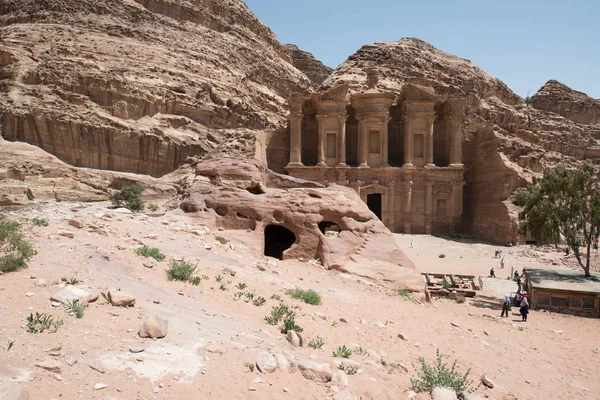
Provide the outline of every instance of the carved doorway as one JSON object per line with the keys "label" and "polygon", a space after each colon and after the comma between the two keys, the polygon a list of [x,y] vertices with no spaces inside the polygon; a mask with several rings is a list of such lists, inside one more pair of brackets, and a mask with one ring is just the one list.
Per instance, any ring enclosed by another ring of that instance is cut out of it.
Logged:
{"label": "carved doorway", "polygon": [[372,194],[368,194],[367,197],[367,205],[370,210],[381,220],[382,218],[382,195],[379,193],[374,193]]}
{"label": "carved doorway", "polygon": [[283,258],[283,253],[295,243],[296,237],[294,233],[283,226],[275,225],[267,225],[264,231],[264,255],[282,260]]}

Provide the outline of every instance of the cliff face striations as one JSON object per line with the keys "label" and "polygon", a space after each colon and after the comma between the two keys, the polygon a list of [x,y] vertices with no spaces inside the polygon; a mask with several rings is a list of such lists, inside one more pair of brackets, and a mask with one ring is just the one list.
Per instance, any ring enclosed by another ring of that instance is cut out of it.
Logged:
{"label": "cliff face striations", "polygon": [[583,124],[596,124],[600,123],[600,100],[591,98],[584,93],[576,91],[561,83],[555,80],[549,80],[532,98],[533,106],[538,109],[555,113],[573,121]]}
{"label": "cliff face striations", "polygon": [[307,93],[314,85],[304,74],[292,66],[289,52],[276,41],[275,35],[250,12],[241,0],[172,1],[168,0],[5,1],[0,8],[1,41],[0,46],[0,107],[3,138],[34,144],[75,166],[115,170],[160,176],[177,168],[188,157],[226,150],[230,154],[254,154],[255,136],[261,132],[281,126],[285,119],[285,96],[291,92]]}
{"label": "cliff face striations", "polygon": [[290,52],[291,62],[296,68],[302,72],[317,86],[321,85],[329,76],[333,71],[333,69],[325,65],[311,54],[300,49],[295,45],[289,44],[284,47]]}

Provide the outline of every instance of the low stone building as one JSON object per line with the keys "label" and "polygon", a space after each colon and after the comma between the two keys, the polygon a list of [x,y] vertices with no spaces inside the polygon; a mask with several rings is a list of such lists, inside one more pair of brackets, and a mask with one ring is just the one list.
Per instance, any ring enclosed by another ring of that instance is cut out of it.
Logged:
{"label": "low stone building", "polygon": [[398,96],[377,90],[378,74],[376,69],[368,69],[367,74],[368,91],[348,96],[348,85],[343,85],[307,98],[298,96],[290,98],[290,161],[286,168],[291,176],[323,183],[336,183],[354,188],[367,205],[392,232],[417,233],[449,233],[460,231],[463,206],[464,166],[462,160],[462,123],[464,119],[464,99],[459,97],[443,99],[437,97],[431,89],[414,85],[405,85]]}
{"label": "low stone building", "polygon": [[569,310],[574,312],[591,314],[600,317],[600,274],[596,273],[592,273],[590,277],[585,277],[582,270],[566,270],[532,269],[527,268],[525,275],[525,286],[531,297],[531,306],[534,308],[553,309],[559,311]]}

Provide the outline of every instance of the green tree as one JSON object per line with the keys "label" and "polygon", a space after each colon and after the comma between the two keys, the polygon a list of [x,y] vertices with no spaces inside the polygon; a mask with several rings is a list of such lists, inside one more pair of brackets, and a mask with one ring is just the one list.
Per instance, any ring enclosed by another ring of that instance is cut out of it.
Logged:
{"label": "green tree", "polygon": [[579,264],[585,272],[585,276],[590,276],[590,267],[592,248],[600,235],[600,193],[596,169],[591,164],[586,164],[581,168],[573,171],[560,167],[546,174],[540,179],[534,179],[532,184],[517,192],[515,204],[524,208],[518,218],[524,222],[521,227],[521,233],[530,232],[535,239],[557,244],[563,239],[573,252]]}
{"label": "green tree", "polygon": [[36,252],[28,242],[24,238],[20,230],[20,224],[15,221],[11,221],[0,213],[0,271],[5,272],[13,272],[26,267],[26,261],[30,259]]}
{"label": "green tree", "polygon": [[144,209],[144,202],[141,197],[141,193],[144,191],[144,187],[136,183],[135,185],[123,187],[120,191],[111,195],[110,199],[115,206],[124,207],[132,211],[140,211]]}
{"label": "green tree", "polygon": [[526,112],[528,123],[528,129],[531,129],[531,119],[530,108],[533,102],[532,98],[529,96],[529,92],[528,94],[524,100],[525,100],[526,106]]}

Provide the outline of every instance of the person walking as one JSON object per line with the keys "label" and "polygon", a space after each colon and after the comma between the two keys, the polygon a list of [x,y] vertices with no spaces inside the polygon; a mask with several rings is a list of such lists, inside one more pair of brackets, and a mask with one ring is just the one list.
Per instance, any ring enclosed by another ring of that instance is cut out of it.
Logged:
{"label": "person walking", "polygon": [[502,309],[501,318],[505,316],[506,316],[507,319],[509,314],[511,301],[510,300],[510,296],[507,294],[504,299],[502,305]]}
{"label": "person walking", "polygon": [[502,269],[504,269],[505,263],[505,262],[504,258],[501,258],[500,263],[501,270]]}
{"label": "person walking", "polygon": [[410,248],[413,248],[414,245],[414,241],[412,239],[410,242]]}
{"label": "person walking", "polygon": [[496,278],[495,271],[493,267],[492,267],[490,271],[490,277],[492,278]]}
{"label": "person walking", "polygon": [[529,310],[529,303],[528,298],[524,296],[523,298],[522,296],[520,307],[520,313],[522,317],[522,322],[527,322],[527,318]]}

